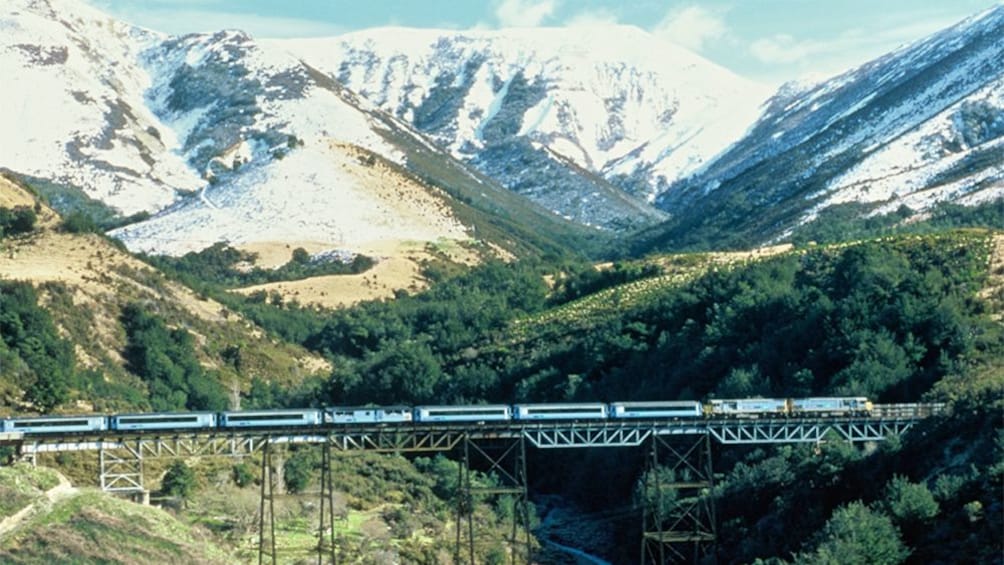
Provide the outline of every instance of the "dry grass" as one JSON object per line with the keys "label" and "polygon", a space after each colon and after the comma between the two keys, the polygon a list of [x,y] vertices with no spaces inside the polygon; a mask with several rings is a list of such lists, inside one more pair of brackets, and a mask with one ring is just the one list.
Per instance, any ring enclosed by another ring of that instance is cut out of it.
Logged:
{"label": "dry grass", "polygon": [[[274,377],[284,381],[297,380],[307,374],[331,370],[324,360],[297,347],[274,343],[255,326],[215,301],[201,297],[182,285],[169,281],[155,269],[119,249],[98,234],[66,234],[58,230],[59,215],[42,205],[39,217],[50,218],[28,235],[0,240],[0,279],[26,281],[38,287],[48,283],[59,283],[66,288],[72,304],[59,311],[53,310],[54,319],[62,334],[74,342],[78,360],[84,367],[94,367],[105,361],[122,367],[121,353],[125,338],[119,319],[123,305],[136,301],[148,304],[152,310],[172,318],[195,334],[197,343],[204,348],[199,357],[208,365],[214,365],[213,354],[206,350],[208,344],[218,339],[236,339],[247,344],[249,353],[261,353],[263,369],[278,374]],[[0,177],[0,198],[7,202],[34,200],[30,193]],[[42,291],[42,299],[51,301],[53,297]]]}
{"label": "dry grass", "polygon": [[40,227],[51,227],[59,223],[59,215],[46,206],[40,204],[35,197],[16,182],[0,174],[0,207],[11,208],[26,206],[34,209],[38,203],[37,219],[36,225]]}
{"label": "dry grass", "polygon": [[[332,308],[352,305],[363,301],[393,297],[396,291],[402,290],[411,293],[425,289],[428,283],[421,274],[421,263],[433,258],[425,242],[393,241],[377,241],[365,245],[359,252],[377,259],[377,264],[365,273],[354,275],[333,275],[316,277],[295,281],[288,281],[250,286],[234,290],[245,295],[260,291],[279,293],[286,300],[294,300],[300,303]],[[292,251],[287,244],[270,243],[243,247],[260,254],[259,264],[274,266],[287,262]],[[467,264],[476,263],[477,256],[459,245],[447,243],[439,245],[437,251],[447,255],[450,260]],[[330,247],[307,243],[304,247],[309,253]]]}

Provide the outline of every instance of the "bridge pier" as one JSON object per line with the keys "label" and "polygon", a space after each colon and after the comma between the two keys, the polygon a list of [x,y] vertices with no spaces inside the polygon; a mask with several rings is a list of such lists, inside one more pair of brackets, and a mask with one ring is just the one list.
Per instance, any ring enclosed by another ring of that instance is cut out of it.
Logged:
{"label": "bridge pier", "polygon": [[130,494],[130,495],[141,494],[145,491],[143,472],[143,456],[140,449],[134,449],[131,445],[124,443],[102,445],[99,449],[99,460],[100,486],[103,491]]}
{"label": "bridge pier", "polygon": [[671,442],[668,437],[653,433],[640,491],[642,518],[641,563],[716,563],[716,528],[712,492],[714,484],[710,435],[688,436],[673,436]]}
{"label": "bridge pier", "polygon": [[[458,466],[456,525],[456,538],[454,554],[454,565],[465,563],[475,565],[475,533],[473,515],[476,497],[509,496],[512,502],[512,529],[508,540],[511,564],[532,563],[532,547],[529,516],[530,508],[526,464],[526,438],[521,435],[498,446],[494,449],[481,447],[466,434],[463,438],[463,460]],[[486,474],[494,473],[500,482],[497,486],[477,487],[472,484],[472,462],[484,466]],[[463,539],[465,516],[467,539]],[[522,527],[524,539],[520,539],[519,527]]]}
{"label": "bridge pier", "polygon": [[333,480],[331,462],[331,441],[326,441],[322,447],[322,460],[320,480],[320,520],[318,532],[317,559],[317,565],[324,565],[326,556],[332,565],[337,565],[337,547],[335,541],[335,520]]}
{"label": "bridge pier", "polygon": [[262,444],[261,482],[259,512],[258,564],[270,563],[274,565],[277,563],[274,504],[275,492],[272,452],[271,445],[271,437],[266,436]]}

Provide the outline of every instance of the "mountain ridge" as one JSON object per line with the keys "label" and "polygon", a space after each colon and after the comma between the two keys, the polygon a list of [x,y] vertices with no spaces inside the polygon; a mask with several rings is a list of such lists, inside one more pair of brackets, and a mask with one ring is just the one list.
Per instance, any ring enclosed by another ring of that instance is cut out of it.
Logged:
{"label": "mountain ridge", "polygon": [[[754,118],[764,90],[695,54],[631,26],[587,26],[583,27],[456,31],[377,28],[331,38],[271,41],[326,72],[383,109],[414,124],[455,155],[488,172],[492,163],[535,158],[544,166],[558,156],[644,200],[652,200],[660,188],[727,145]],[[492,172],[509,188],[540,198],[520,177],[521,169],[495,166]],[[556,209],[552,198],[544,205]]]}
{"label": "mountain ridge", "polygon": [[704,237],[726,236],[720,226],[743,233],[731,240],[742,246],[752,234],[768,241],[783,239],[793,228],[812,220],[819,212],[835,204],[854,202],[870,205],[873,214],[888,213],[906,205],[916,214],[941,201],[975,204],[1004,196],[1004,169],[996,156],[1004,155],[1004,45],[997,39],[1004,31],[1004,6],[995,7],[829,80],[772,98],[748,134],[695,174],[677,182],[655,203],[678,219],[652,231],[655,245],[686,245],[694,243],[691,233],[702,232]]}

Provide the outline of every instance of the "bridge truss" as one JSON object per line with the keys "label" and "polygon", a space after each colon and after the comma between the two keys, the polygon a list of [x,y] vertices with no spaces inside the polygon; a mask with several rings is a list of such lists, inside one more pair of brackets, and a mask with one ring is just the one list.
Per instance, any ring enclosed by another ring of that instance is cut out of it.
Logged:
{"label": "bridge truss", "polygon": [[[711,445],[727,446],[806,443],[829,441],[875,442],[903,434],[920,420],[920,416],[899,415],[885,418],[728,419],[688,421],[616,421],[430,425],[413,423],[378,426],[334,426],[312,429],[213,430],[201,433],[115,432],[36,436],[0,435],[0,444],[15,445],[21,458],[34,462],[39,455],[70,451],[97,451],[99,463],[99,483],[104,491],[134,495],[149,494],[144,479],[144,463],[149,460],[206,457],[247,457],[260,454],[262,478],[259,520],[259,563],[276,562],[272,507],[274,479],[272,454],[277,445],[314,444],[322,446],[321,511],[317,545],[318,563],[335,562],[333,488],[330,459],[333,453],[365,451],[395,453],[453,452],[460,454],[456,516],[455,563],[474,562],[475,534],[471,509],[474,500],[507,495],[513,504],[510,542],[512,562],[532,562],[526,456],[527,446],[542,450],[649,446],[642,497],[662,500],[671,490],[675,506],[640,504],[643,520],[642,557],[651,562],[680,562],[709,555],[715,539],[714,512],[709,494],[713,486]],[[471,473],[472,466],[493,471],[500,484],[489,489],[474,486]]]}

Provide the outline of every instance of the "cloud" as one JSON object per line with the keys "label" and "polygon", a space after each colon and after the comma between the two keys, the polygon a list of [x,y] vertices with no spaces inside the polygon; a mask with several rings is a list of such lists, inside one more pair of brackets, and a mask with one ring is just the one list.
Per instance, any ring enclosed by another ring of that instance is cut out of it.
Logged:
{"label": "cloud", "polygon": [[901,45],[926,36],[951,24],[944,19],[933,19],[896,25],[890,24],[877,31],[867,31],[863,29],[849,29],[835,36],[819,39],[799,39],[787,34],[777,34],[756,39],[749,44],[749,52],[760,62],[773,65],[788,65],[798,63],[814,63],[831,70],[840,70],[852,67],[889,52]]}
{"label": "cloud", "polygon": [[338,35],[348,30],[343,27],[321,21],[296,18],[285,18],[207,9],[198,9],[197,5],[212,5],[216,0],[182,0],[177,7],[165,2],[157,0],[146,4],[92,2],[112,16],[130,23],[172,35],[191,33],[215,32],[224,29],[236,29],[244,31],[257,38],[317,37]]}
{"label": "cloud", "polygon": [[502,27],[538,27],[546,20],[552,17],[557,6],[557,0],[504,0],[496,6],[495,16]]}
{"label": "cloud", "polygon": [[594,10],[588,10],[580,12],[571,17],[565,24],[567,27],[584,27],[614,25],[619,23],[619,18],[615,13],[607,9],[602,8]]}
{"label": "cloud", "polygon": [[701,51],[707,42],[721,39],[726,36],[729,29],[719,11],[714,11],[695,5],[672,10],[652,29],[652,32],[672,42],[685,47],[694,51]]}

